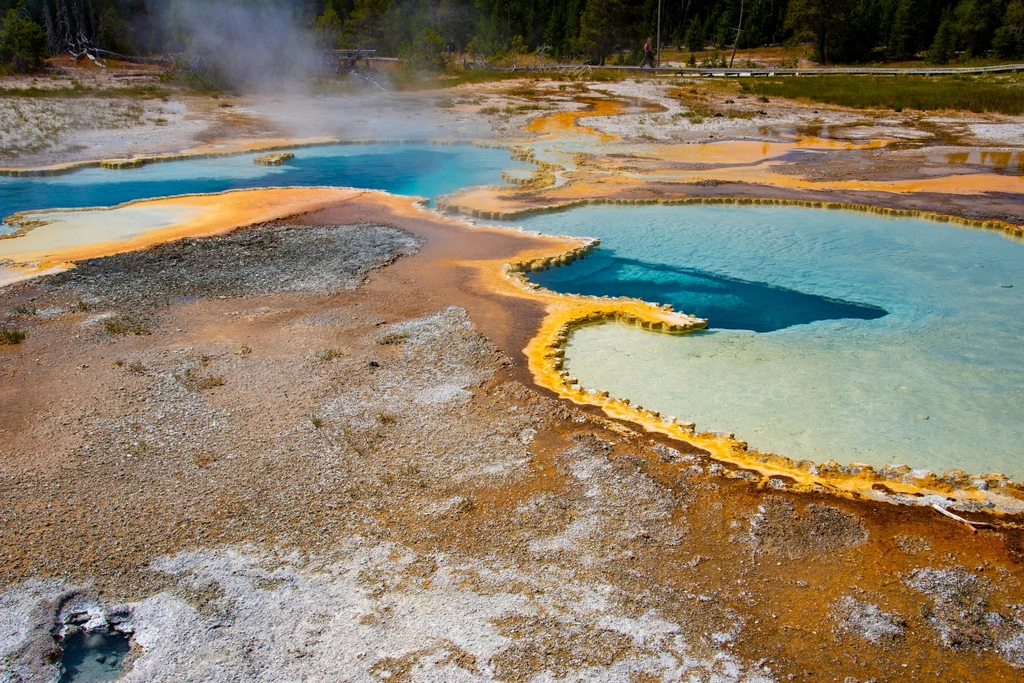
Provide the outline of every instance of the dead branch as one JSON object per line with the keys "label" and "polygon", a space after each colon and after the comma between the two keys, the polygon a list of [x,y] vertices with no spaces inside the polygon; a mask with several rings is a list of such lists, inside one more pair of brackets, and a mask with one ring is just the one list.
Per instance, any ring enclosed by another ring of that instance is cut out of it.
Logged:
{"label": "dead branch", "polygon": [[936,504],[932,504],[932,508],[938,512],[964,525],[974,533],[980,528],[997,529],[997,525],[985,522],[978,522],[972,521],[955,514]]}

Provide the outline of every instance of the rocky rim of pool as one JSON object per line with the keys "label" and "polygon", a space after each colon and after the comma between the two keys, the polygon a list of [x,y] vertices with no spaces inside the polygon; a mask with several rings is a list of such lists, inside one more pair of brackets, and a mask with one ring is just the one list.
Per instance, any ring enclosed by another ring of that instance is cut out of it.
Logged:
{"label": "rocky rim of pool", "polygon": [[[1008,510],[1017,508],[1017,485],[1001,474],[970,475],[957,469],[940,474],[903,467],[876,468],[863,462],[844,465],[835,462],[817,463],[749,449],[743,440],[727,432],[694,432],[692,423],[668,418],[599,389],[578,387],[564,368],[564,346],[572,330],[582,326],[617,319],[659,332],[680,333],[704,327],[704,321],[693,316],[676,313],[668,306],[603,298],[598,299],[546,292],[556,299],[573,302],[547,318],[524,351],[535,382],[578,404],[598,406],[606,415],[642,424],[645,429],[688,441],[708,451],[715,458],[759,473],[765,480],[775,476],[787,476],[805,488],[909,500],[925,491],[968,501],[985,501],[986,505]],[[849,209],[893,216],[914,216],[1019,234],[1020,227],[1008,221],[947,216],[929,211],[811,200],[776,198],[694,197],[678,199],[587,199],[573,204],[722,204],[800,206],[829,209]],[[543,290],[523,277],[525,272],[537,272],[583,257],[597,243],[585,240],[582,246],[565,253],[506,265],[505,275],[533,297]],[[513,159],[533,163],[536,169],[531,178],[549,173],[550,164],[537,161],[528,150],[513,151]],[[465,210],[450,199],[463,194],[459,192],[438,200],[439,211]],[[532,214],[564,209],[564,205],[542,206],[529,210]],[[522,210],[489,215],[506,219],[523,214]],[[549,179],[541,178],[538,187],[549,187]],[[528,185],[530,181],[517,180],[518,185]]]}
{"label": "rocky rim of pool", "polygon": [[[990,508],[1013,512],[1024,509],[1024,487],[1000,472],[973,474],[957,468],[938,473],[897,463],[881,467],[861,462],[842,464],[833,460],[821,462],[751,449],[741,435],[719,431],[698,431],[685,415],[677,419],[643,407],[599,387],[583,387],[566,367],[566,345],[573,332],[583,327],[618,321],[657,333],[681,334],[705,328],[707,321],[674,311],[671,305],[650,304],[625,297],[589,296],[546,290],[529,276],[567,265],[587,256],[599,245],[599,240],[585,240],[584,245],[568,252],[512,263],[506,269],[508,276],[533,295],[560,298],[570,303],[549,308],[549,314],[525,350],[534,382],[579,405],[594,406],[608,416],[642,425],[645,429],[691,443],[709,452],[714,458],[753,472],[765,483],[778,476],[789,478],[802,490],[819,490],[913,503],[936,501],[932,496],[982,504]],[[1012,236],[1018,227],[1004,222],[953,218],[920,212],[901,212],[868,206],[844,206],[832,208],[855,209],[862,212],[930,218],[966,227],[994,229]],[[761,203],[722,199],[685,203],[744,205]],[[787,202],[773,200],[763,203],[783,207]],[[788,205],[808,206],[799,200]],[[650,205],[656,202],[636,202],[641,205]]]}

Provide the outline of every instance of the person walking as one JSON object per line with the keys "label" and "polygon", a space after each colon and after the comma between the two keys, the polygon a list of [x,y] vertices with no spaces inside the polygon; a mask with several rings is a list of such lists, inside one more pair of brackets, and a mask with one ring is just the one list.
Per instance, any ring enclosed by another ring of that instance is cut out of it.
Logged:
{"label": "person walking", "polygon": [[649,37],[643,47],[643,51],[644,55],[639,67],[643,68],[646,65],[654,69],[655,63],[655,56],[654,49],[652,45],[652,39]]}

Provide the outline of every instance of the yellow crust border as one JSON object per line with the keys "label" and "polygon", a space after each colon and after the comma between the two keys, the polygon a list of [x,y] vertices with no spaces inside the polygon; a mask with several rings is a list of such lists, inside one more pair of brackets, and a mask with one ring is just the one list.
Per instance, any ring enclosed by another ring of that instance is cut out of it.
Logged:
{"label": "yellow crust border", "polygon": [[922,210],[882,207],[851,202],[836,202],[813,200],[747,197],[724,197],[683,197],[667,199],[625,198],[585,198],[569,200],[533,208],[510,211],[476,209],[460,205],[445,198],[445,203],[438,199],[438,209],[458,212],[484,220],[513,220],[535,215],[559,212],[590,205],[663,205],[667,206],[727,204],[734,205],[789,206],[833,210],[846,210],[902,218],[920,218],[943,223],[953,223],[962,227],[1001,231],[1011,237],[1024,237],[1024,226],[997,219],[974,219]]}
{"label": "yellow crust border", "polygon": [[[519,254],[517,260],[465,262],[477,271],[482,286],[498,293],[538,301],[545,306],[545,317],[523,351],[534,382],[577,404],[598,407],[610,418],[631,422],[647,430],[692,444],[708,452],[713,459],[758,473],[765,485],[773,477],[787,477],[796,490],[825,490],[839,495],[883,497],[890,494],[908,496],[937,495],[1007,511],[1024,510],[1024,487],[999,474],[972,476],[955,469],[940,475],[900,466],[888,466],[879,470],[864,464],[815,463],[752,450],[732,434],[709,432],[695,433],[693,424],[666,417],[599,390],[580,388],[564,369],[564,346],[572,331],[582,326],[617,320],[661,333],[683,334],[706,327],[706,321],[637,299],[563,295],[542,288],[528,280],[527,274],[570,263],[589,254],[600,244],[596,239],[536,236],[542,244]],[[419,213],[429,220],[470,224],[464,219],[443,217],[421,205],[419,200],[373,191],[336,188],[279,188],[232,191],[211,195],[144,200],[127,204],[173,204],[184,201],[211,205],[211,211],[186,225],[156,230],[130,243],[98,244],[60,254],[65,269],[70,261],[139,248],[181,237],[215,234],[243,225],[319,208],[335,201],[381,200],[404,214]],[[1009,235],[1021,235],[1021,227],[1001,221],[974,220],[926,212],[840,203],[797,200],[734,198],[684,198],[673,200],[582,200],[575,204],[691,204],[786,205],[866,211],[895,216],[915,216],[972,227],[1000,230]],[[35,263],[33,275],[53,263]],[[505,230],[509,228],[481,225],[471,229]],[[989,490],[975,486],[982,480]]]}
{"label": "yellow crust border", "polygon": [[[627,298],[602,298],[554,293],[528,281],[528,273],[568,264],[586,256],[600,244],[597,239],[575,239],[571,248],[558,254],[538,256],[503,265],[503,276],[522,294],[545,301],[547,315],[523,351],[535,383],[577,404],[599,407],[608,417],[633,423],[648,431],[684,441],[705,450],[715,460],[758,473],[764,485],[774,476],[790,479],[790,488],[806,491],[826,490],[834,494],[880,498],[895,494],[908,497],[939,496],[963,502],[972,501],[999,511],[1017,511],[1024,506],[1024,487],[999,473],[972,475],[954,468],[941,475],[900,465],[878,468],[862,463],[842,465],[832,460],[822,464],[749,449],[746,443],[731,434],[719,432],[695,432],[695,425],[636,405],[595,388],[585,389],[564,368],[565,344],[573,331],[583,326],[613,321],[636,325],[653,332],[681,334],[704,328],[707,321],[673,311],[670,307]],[[786,205],[863,211],[895,216],[914,216],[976,228],[997,229],[1011,236],[1021,236],[1021,226],[997,220],[977,220],[920,211],[882,208],[863,205],[795,200],[732,198],[691,198],[676,200],[583,200],[575,204],[691,204]]]}

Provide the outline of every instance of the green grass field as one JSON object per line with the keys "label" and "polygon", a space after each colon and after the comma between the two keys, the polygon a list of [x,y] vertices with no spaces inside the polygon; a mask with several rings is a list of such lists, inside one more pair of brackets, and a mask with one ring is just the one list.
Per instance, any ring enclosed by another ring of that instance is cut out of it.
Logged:
{"label": "green grass field", "polygon": [[903,76],[835,76],[788,77],[780,79],[748,80],[740,82],[745,93],[757,95],[825,103],[857,108],[883,108],[895,110],[965,110],[977,113],[989,112],[1015,115],[1024,114],[1024,78],[1017,76],[961,76],[939,77]]}

